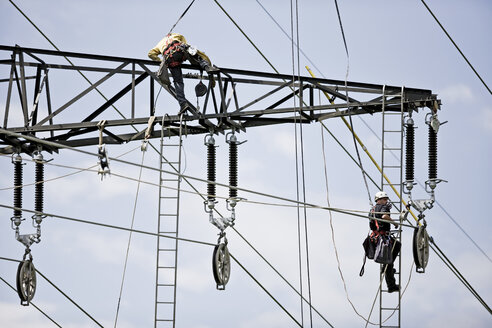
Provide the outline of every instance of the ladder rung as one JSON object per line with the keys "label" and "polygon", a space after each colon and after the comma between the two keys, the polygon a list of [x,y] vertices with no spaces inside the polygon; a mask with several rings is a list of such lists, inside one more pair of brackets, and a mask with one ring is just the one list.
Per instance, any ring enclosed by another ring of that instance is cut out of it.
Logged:
{"label": "ladder rung", "polygon": [[176,199],[179,197],[171,196],[162,196],[159,198],[164,199]]}
{"label": "ladder rung", "polygon": [[398,308],[391,308],[381,307],[381,310],[398,310]]}
{"label": "ladder rung", "polygon": [[383,130],[383,132],[384,132],[399,133],[403,131],[401,130]]}
{"label": "ladder rung", "polygon": [[401,168],[401,166],[383,166],[383,170],[385,168]]}
{"label": "ladder rung", "polygon": [[383,150],[388,150],[386,151],[394,150],[401,151],[401,148],[383,148]]}
{"label": "ladder rung", "polygon": [[161,251],[176,251],[176,249],[171,248],[167,249],[169,248],[162,248],[158,250]]}
{"label": "ladder rung", "polygon": [[164,147],[179,146],[179,144],[163,144]]}
{"label": "ladder rung", "polygon": [[156,321],[165,322],[171,322],[175,320],[171,319],[156,319]]}
{"label": "ladder rung", "polygon": [[179,215],[176,213],[177,214],[163,213],[161,214],[160,215],[160,216],[171,217],[176,217]]}
{"label": "ladder rung", "polygon": [[162,234],[177,234],[177,232],[175,231],[160,231],[157,233]]}
{"label": "ladder rung", "polygon": [[174,302],[168,301],[158,301],[155,303],[160,304],[174,304]]}
{"label": "ladder rung", "polygon": [[399,112],[392,112],[384,111],[384,115],[400,115],[403,113]]}
{"label": "ladder rung", "polygon": [[174,284],[157,284],[157,286],[169,287],[173,287],[176,285]]}
{"label": "ladder rung", "polygon": [[172,266],[158,266],[158,269],[176,269],[176,267]]}

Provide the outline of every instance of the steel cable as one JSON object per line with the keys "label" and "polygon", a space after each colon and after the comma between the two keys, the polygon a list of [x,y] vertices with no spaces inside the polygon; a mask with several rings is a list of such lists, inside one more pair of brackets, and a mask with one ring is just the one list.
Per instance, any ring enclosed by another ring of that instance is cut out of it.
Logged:
{"label": "steel cable", "polygon": [[[35,308],[47,318],[58,327],[63,328],[58,323],[43,311],[31,301],[28,303],[33,306]],[[14,291],[17,292],[17,290],[9,283],[2,277],[0,275],[0,280],[1,280]],[[5,259],[7,258],[3,258],[1,259]],[[12,261],[14,261],[13,258]]]}
{"label": "steel cable", "polygon": [[421,0],[421,1],[432,16],[452,43],[456,48],[468,64],[475,74],[486,88],[489,92],[491,94],[492,94],[491,90],[479,74],[475,69],[467,58],[443,26],[424,0]]}
{"label": "steel cable", "polygon": [[[441,208],[448,217],[466,236],[485,257],[492,263],[492,260],[480,246],[473,239],[458,223],[445,209],[436,199],[436,204]],[[257,0],[257,2],[282,32],[291,40],[290,36],[288,35],[282,27],[275,19],[269,11]],[[372,133],[378,140],[382,142],[381,138],[379,136],[361,116],[357,116],[362,122]],[[317,69],[320,74],[324,77],[323,73],[319,69],[302,50],[302,47],[300,51],[313,66]],[[343,146],[333,134],[328,130],[328,131],[341,147],[344,148]],[[425,189],[422,183],[417,179],[416,180],[423,189]],[[397,160],[396,156],[392,150],[389,151]],[[348,155],[352,158],[352,155],[345,150]],[[354,160],[355,163],[360,167],[358,163]],[[377,184],[374,185],[378,188]],[[371,178],[368,176],[369,180]]]}
{"label": "steel cable", "polygon": [[[302,327],[304,327],[304,320],[303,283],[302,260],[301,233],[301,229],[299,195],[299,170],[298,147],[298,140],[297,123],[298,115],[297,111],[294,111],[294,138],[295,160],[295,170],[296,192],[296,203],[297,225],[297,239],[298,257],[299,279],[299,283],[301,296],[300,301],[300,311]],[[292,78],[293,84],[292,88],[294,109],[296,106],[296,94],[294,80],[295,82],[295,63],[294,40],[293,0],[290,0],[290,16],[291,38],[291,48],[292,70]]]}
{"label": "steel cable", "polygon": [[[57,286],[43,274],[37,269],[35,269],[38,274],[42,277],[53,287],[59,292],[73,304],[100,327],[104,327],[96,320],[86,311],[79,305],[66,294]],[[0,259],[10,261],[17,262],[21,262],[17,260],[4,257],[0,257]],[[22,209],[23,211],[30,212],[35,212],[26,209]],[[1,205],[0,203],[0,207],[10,207],[10,206]]]}

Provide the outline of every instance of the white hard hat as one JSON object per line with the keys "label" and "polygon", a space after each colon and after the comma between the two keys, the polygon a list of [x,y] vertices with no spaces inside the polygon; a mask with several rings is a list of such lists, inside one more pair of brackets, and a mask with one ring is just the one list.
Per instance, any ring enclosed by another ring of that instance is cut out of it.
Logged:
{"label": "white hard hat", "polygon": [[375,201],[376,201],[382,198],[389,198],[386,192],[384,191],[378,191],[375,195]]}

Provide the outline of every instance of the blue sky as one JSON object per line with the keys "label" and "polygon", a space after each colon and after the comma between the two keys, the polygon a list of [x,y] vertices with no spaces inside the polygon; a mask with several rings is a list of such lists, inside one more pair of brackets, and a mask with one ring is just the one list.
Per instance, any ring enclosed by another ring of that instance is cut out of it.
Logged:
{"label": "blue sky", "polygon": [[[491,96],[419,1],[377,1],[338,1],[350,55],[349,80],[430,89],[442,100],[441,121],[448,121],[439,132],[439,177],[450,182],[437,186],[436,199],[491,258],[491,225],[488,215],[492,129]],[[189,3],[165,1],[46,1],[16,1],[17,4],[61,50],[141,58],[164,36]],[[44,220],[42,243],[33,246],[34,262],[38,268],[104,326],[113,326],[129,233],[55,219]],[[216,291],[210,267],[212,248],[180,242],[177,320],[177,327],[292,327],[294,323],[235,263],[225,291]],[[413,273],[402,303],[402,326],[490,327],[491,316],[432,252],[426,274]],[[95,172],[85,172],[46,183],[46,212],[127,227],[131,221],[137,183],[113,176],[101,181]],[[239,147],[239,186],[288,198],[296,198],[294,125],[249,129],[238,138],[249,141]],[[206,52],[216,66],[269,72],[273,71],[212,0],[198,0],[174,30],[185,35],[189,43]],[[333,248],[328,211],[308,210],[311,286],[313,304],[335,327],[361,327],[365,322],[355,314],[346,299]],[[239,203],[236,228],[296,287],[300,283],[297,259],[297,216],[295,208]],[[320,70],[316,75],[343,80],[346,74],[347,60],[333,1],[299,1],[299,45]],[[492,6],[488,1],[430,1],[426,1],[488,85],[492,79],[490,60],[490,38]],[[117,327],[150,327],[153,322],[155,259],[155,238],[133,235]],[[362,256],[361,244],[368,230],[366,221],[333,212],[336,244],[349,295],[359,312],[367,316],[378,287],[378,266],[367,262],[365,277],[358,277]],[[492,299],[492,264],[459,230],[438,205],[426,214],[429,234],[490,306]],[[223,6],[281,73],[292,74],[291,44],[256,1],[222,1]],[[331,206],[364,211],[369,209],[367,193],[359,170],[328,134],[324,136]],[[299,298],[232,231],[228,235],[230,252],[300,321]],[[303,126],[305,154],[307,202],[327,206],[320,125]],[[47,42],[7,0],[0,3],[0,44],[52,49]],[[34,302],[64,327],[91,327],[95,324],[40,278]],[[183,193],[180,223],[182,237],[215,243],[217,230],[209,222],[198,195]],[[51,323],[32,307],[20,307],[17,295],[2,282],[0,286],[0,316],[7,327],[52,327]],[[157,187],[141,184],[134,228],[154,232],[157,213]],[[77,75],[50,71],[54,106],[60,106],[88,85]],[[184,141],[187,175],[205,178],[205,153],[202,136],[188,136]],[[11,210],[1,209],[4,224],[0,229],[0,256],[20,259],[24,251],[10,227]],[[417,126],[416,176],[421,182],[427,179],[427,128],[424,123],[425,109],[415,116]],[[354,128],[376,159],[380,157],[380,143],[366,125],[380,132],[380,115],[354,118]],[[84,168],[97,164],[95,158],[65,150],[58,154],[44,155],[54,163]],[[290,1],[260,1],[286,30],[290,32]],[[402,284],[407,283],[411,265],[411,230],[403,231]],[[353,154],[353,139],[340,120],[326,120],[325,124]],[[227,183],[227,146],[222,136],[218,140],[218,182]],[[75,120],[89,107],[104,102],[97,94],[89,95],[65,118]],[[12,186],[10,157],[0,157],[0,189]],[[178,105],[169,95],[159,97],[156,114],[175,113]],[[16,264],[0,260],[0,276],[15,285]],[[138,178],[138,168],[111,162],[112,172]],[[140,145],[132,143],[120,146],[108,146],[109,156],[118,156]],[[145,92],[137,93],[137,113],[147,114],[148,100]],[[47,165],[46,176],[52,179],[74,171]],[[12,190],[0,190],[0,204],[12,205]],[[361,155],[365,167],[377,182],[379,177],[366,155]],[[109,93],[122,87],[121,79],[104,85],[101,89]],[[140,163],[142,155],[137,148],[123,159]],[[25,188],[24,205],[31,209],[33,188]],[[148,151],[144,164],[155,167],[158,163],[156,155]],[[0,109],[5,110],[6,83],[0,84]],[[142,180],[158,183],[155,172],[143,171]],[[33,163],[27,163],[25,182],[33,181]],[[272,203],[277,201],[247,194],[248,200]],[[129,114],[129,99],[117,103],[117,107]],[[263,90],[250,88],[242,93],[251,98]],[[302,68],[310,63],[300,56],[301,75],[309,75]],[[427,196],[420,187],[413,193],[418,199]],[[314,326],[323,327],[319,317],[314,315]],[[187,95],[192,95],[193,83],[187,82]],[[3,77],[9,73],[6,66],[0,68]],[[197,188],[205,193],[205,185],[196,183]],[[96,146],[83,149],[96,153]],[[304,306],[306,326],[309,315]],[[218,205],[226,213],[224,202]],[[370,320],[377,321],[377,311]]]}

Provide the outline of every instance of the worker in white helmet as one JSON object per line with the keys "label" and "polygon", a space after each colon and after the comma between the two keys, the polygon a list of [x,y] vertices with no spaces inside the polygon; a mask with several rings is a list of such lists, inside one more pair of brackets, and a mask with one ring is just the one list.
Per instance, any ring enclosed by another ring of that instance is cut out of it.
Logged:
{"label": "worker in white helmet", "polygon": [[[166,75],[168,68],[173,78],[173,82],[175,87],[177,100],[180,105],[180,114],[185,112],[188,108],[188,103],[185,97],[184,88],[184,84],[182,74],[181,65],[184,61],[189,60],[191,64],[200,66],[201,69],[209,72],[217,70],[216,68],[212,66],[210,59],[204,53],[189,45],[183,35],[176,33],[169,33],[153,48],[148,53],[149,58],[155,61],[161,61],[161,66],[158,75],[162,73]],[[158,57],[162,54],[162,60]]]}
{"label": "worker in white helmet", "polygon": [[[371,210],[369,216],[374,219],[370,219],[370,228],[372,231],[371,237],[376,238],[381,235],[384,236],[388,236],[391,228],[390,222],[384,222],[387,221],[393,221],[390,216],[390,210],[392,205],[386,192],[382,191],[378,191],[375,195],[375,201],[376,203]],[[395,272],[393,263],[390,264],[384,265],[383,264],[382,269],[385,273],[385,278],[389,292],[391,293],[399,290],[400,288],[395,279],[394,274]],[[393,247],[392,256],[394,261],[398,255],[401,246],[399,242],[397,242],[398,247]],[[393,222],[394,227],[398,227],[398,223]],[[381,219],[386,221],[376,220]]]}

